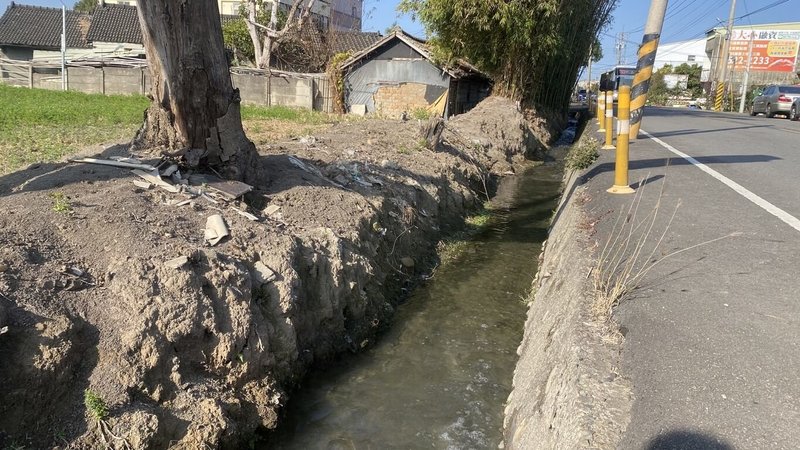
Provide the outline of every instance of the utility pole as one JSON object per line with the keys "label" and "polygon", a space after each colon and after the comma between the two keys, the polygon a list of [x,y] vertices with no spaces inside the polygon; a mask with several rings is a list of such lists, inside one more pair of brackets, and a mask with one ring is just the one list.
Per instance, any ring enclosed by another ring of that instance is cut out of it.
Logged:
{"label": "utility pole", "polygon": [[641,123],[644,105],[646,100],[651,78],[666,11],[669,0],[651,0],[651,3],[641,45],[638,52],[637,70],[634,79],[631,92],[630,121],[631,125],[630,138],[634,140],[638,137],[638,133]]}
{"label": "utility pole", "polygon": [[61,46],[61,63],[62,85],[62,90],[67,91],[66,70],[66,56],[65,58],[66,50],[66,6],[63,0],[61,0],[62,8],[62,23]]}
{"label": "utility pole", "polygon": [[729,61],[728,61],[733,27],[734,23],[736,0],[731,0],[731,4],[725,39],[725,43],[718,64],[722,64],[718,79],[716,92],[717,98],[715,101],[715,110],[721,110],[722,103],[720,101],[720,97],[724,97],[725,86],[725,82],[727,78]]}
{"label": "utility pole", "polygon": [[753,46],[754,36],[754,32],[752,29],[751,31],[748,49],[747,63],[742,84],[742,89],[740,102],[739,109],[739,113],[744,113],[745,106],[746,102],[746,98],[749,82],[749,78],[751,66]]}
{"label": "utility pole", "polygon": [[625,32],[620,32],[617,36],[617,41],[615,46],[617,61],[617,65],[622,65],[625,63],[626,41],[625,42],[626,36]]}

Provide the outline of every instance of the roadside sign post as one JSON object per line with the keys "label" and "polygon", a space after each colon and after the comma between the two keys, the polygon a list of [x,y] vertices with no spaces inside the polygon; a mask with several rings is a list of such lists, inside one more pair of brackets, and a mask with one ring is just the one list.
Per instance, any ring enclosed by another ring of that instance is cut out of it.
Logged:
{"label": "roadside sign post", "polygon": [[619,91],[618,98],[618,130],[615,163],[615,170],[614,185],[606,191],[613,194],[628,194],[636,192],[629,185],[629,152],[630,130],[630,95],[631,89],[627,86],[622,86]]}
{"label": "roadside sign post", "polygon": [[615,149],[613,142],[613,91],[606,91],[605,114],[605,145],[600,149],[605,150],[611,150]]}

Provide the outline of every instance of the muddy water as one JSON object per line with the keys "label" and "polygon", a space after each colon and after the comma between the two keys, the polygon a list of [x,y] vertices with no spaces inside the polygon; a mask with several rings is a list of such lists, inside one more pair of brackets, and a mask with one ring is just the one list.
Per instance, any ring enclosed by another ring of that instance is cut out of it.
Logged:
{"label": "muddy water", "polygon": [[455,262],[438,270],[434,278],[421,288],[398,310],[392,329],[372,349],[349,358],[341,365],[313,374],[291,401],[278,443],[270,444],[270,448],[293,449],[404,449],[428,448],[477,449],[495,448],[501,442],[503,407],[509,392],[527,308],[524,299],[530,288],[542,242],[557,200],[562,175],[558,166],[549,164],[530,169],[504,183],[493,205],[498,209],[495,225],[471,242],[466,253]]}

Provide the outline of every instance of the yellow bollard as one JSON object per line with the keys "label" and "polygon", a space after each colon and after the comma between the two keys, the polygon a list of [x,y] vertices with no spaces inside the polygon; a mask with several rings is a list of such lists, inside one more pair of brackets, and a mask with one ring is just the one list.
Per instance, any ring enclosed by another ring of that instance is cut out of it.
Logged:
{"label": "yellow bollard", "polygon": [[628,194],[636,192],[629,185],[628,177],[629,165],[630,116],[630,87],[626,86],[621,86],[619,90],[618,99],[618,133],[616,151],[615,172],[614,185],[606,191],[613,194]]}
{"label": "yellow bollard", "polygon": [[597,117],[599,128],[598,132],[605,133],[605,98],[606,94],[605,91],[600,91],[598,94],[598,117]]}
{"label": "yellow bollard", "polygon": [[613,91],[606,91],[605,116],[606,121],[604,127],[605,131],[605,145],[600,149],[605,150],[612,150],[615,148],[613,144]]}

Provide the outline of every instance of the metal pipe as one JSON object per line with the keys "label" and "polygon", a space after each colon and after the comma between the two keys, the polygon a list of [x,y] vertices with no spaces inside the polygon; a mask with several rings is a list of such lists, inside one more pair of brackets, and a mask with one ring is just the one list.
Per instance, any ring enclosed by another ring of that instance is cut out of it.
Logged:
{"label": "metal pipe", "polygon": [[749,78],[751,66],[753,46],[754,31],[751,29],[750,42],[749,40],[747,63],[746,69],[744,74],[744,78],[742,84],[742,90],[739,108],[739,113],[744,113],[746,103],[746,99],[749,82]]}
{"label": "metal pipe", "polygon": [[66,55],[65,57],[66,49],[66,6],[63,0],[60,0],[62,7],[62,23],[61,46],[61,64],[62,86],[62,90],[67,90],[66,71]]}

